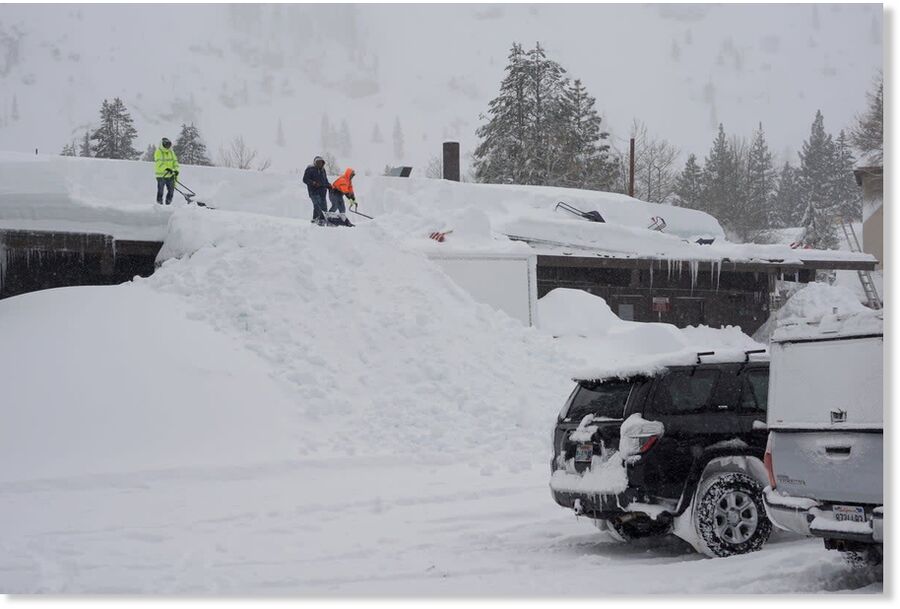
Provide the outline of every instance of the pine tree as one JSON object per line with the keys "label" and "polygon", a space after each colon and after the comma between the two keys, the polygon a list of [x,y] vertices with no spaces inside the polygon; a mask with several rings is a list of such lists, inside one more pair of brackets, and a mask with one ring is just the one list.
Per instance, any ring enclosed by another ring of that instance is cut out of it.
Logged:
{"label": "pine tree", "polygon": [[855,180],[854,171],[855,160],[852,154],[848,138],[842,129],[835,143],[835,150],[834,201],[837,213],[848,220],[855,221],[862,220],[862,193]]}
{"label": "pine tree", "polygon": [[850,132],[850,141],[853,145],[864,156],[866,165],[876,166],[883,164],[883,77],[880,77],[874,91],[867,94],[869,106],[865,114],[857,117],[857,124]]}
{"label": "pine tree", "polygon": [[534,48],[527,53],[526,76],[526,90],[529,96],[532,111],[528,125],[531,137],[526,140],[526,184],[550,184],[564,159],[562,130],[566,115],[562,101],[562,95],[565,85],[564,75],[565,71],[558,63],[548,58],[544,50],[538,42]]}
{"label": "pine tree", "polygon": [[831,135],[827,134],[824,127],[824,119],[821,111],[817,111],[811,130],[809,139],[804,142],[800,154],[801,163],[799,173],[803,197],[804,216],[800,223],[806,228],[804,243],[817,248],[835,247],[837,241],[833,225],[830,220],[834,211],[834,186],[835,148]]}
{"label": "pine tree", "polygon": [[94,154],[97,158],[120,159],[136,159],[141,155],[132,147],[137,134],[132,120],[120,98],[114,98],[113,102],[103,101],[100,112],[100,125],[90,136],[90,140],[97,143],[93,148]]}
{"label": "pine tree", "polygon": [[396,116],[392,134],[394,158],[401,161],[404,156],[404,138],[399,119],[400,118]]}
{"label": "pine tree", "polygon": [[17,97],[14,93],[12,101],[11,116],[12,121],[17,122],[19,119],[19,113],[17,99]]}
{"label": "pine tree", "polygon": [[153,162],[155,157],[156,145],[150,143],[147,148],[141,159],[143,161],[149,162]]}
{"label": "pine tree", "polygon": [[776,191],[773,202],[773,217],[770,223],[773,227],[783,228],[800,226],[805,210],[803,203],[802,189],[800,183],[798,170],[786,162],[781,170]]}
{"label": "pine tree", "polygon": [[281,118],[279,118],[277,126],[276,139],[276,145],[280,147],[285,147],[285,138]]}
{"label": "pine tree", "polygon": [[181,131],[173,146],[175,152],[180,163],[186,165],[211,166],[212,164],[208,156],[207,149],[198,130],[193,123],[189,125],[183,123],[181,126]]}
{"label": "pine tree", "polygon": [[93,157],[93,147],[91,142],[89,133],[86,131],[83,136],[79,149],[79,156],[86,157]]}
{"label": "pine tree", "polygon": [[561,169],[548,176],[546,184],[578,188],[609,190],[614,184],[617,174],[617,166],[609,157],[609,144],[605,143],[609,135],[601,130],[601,118],[595,109],[595,99],[589,95],[579,79],[565,87],[562,99],[563,119],[559,129],[560,148],[566,163]]}
{"label": "pine tree", "polygon": [[700,209],[702,204],[704,194],[703,189],[702,170],[697,161],[696,155],[690,154],[681,175],[676,179],[675,198],[675,205],[695,209]]}
{"label": "pine tree", "polygon": [[62,156],[76,157],[77,155],[76,148],[76,144],[74,140],[72,142],[65,144],[60,154]]}
{"label": "pine tree", "polygon": [[475,152],[475,169],[477,178],[480,182],[525,184],[525,153],[527,139],[531,136],[528,127],[528,118],[532,112],[530,101],[526,92],[527,66],[527,57],[521,45],[515,42],[509,52],[506,74],[501,82],[499,95],[489,103],[488,122],[477,129],[476,133],[481,141]]}
{"label": "pine tree", "polygon": [[370,141],[377,144],[379,143],[383,143],[384,140],[379,127],[377,123],[373,126],[373,130]]}
{"label": "pine tree", "polygon": [[728,214],[733,207],[732,202],[740,189],[740,180],[738,163],[733,147],[729,144],[724,131],[723,125],[719,124],[718,135],[709,154],[705,161],[702,173],[702,184],[703,196],[700,208],[728,225]]}
{"label": "pine tree", "polygon": [[745,198],[741,216],[739,230],[746,239],[750,238],[754,233],[771,225],[775,216],[773,208],[776,185],[776,172],[773,166],[772,157],[767,144],[761,122],[754,134],[747,156],[747,164]]}

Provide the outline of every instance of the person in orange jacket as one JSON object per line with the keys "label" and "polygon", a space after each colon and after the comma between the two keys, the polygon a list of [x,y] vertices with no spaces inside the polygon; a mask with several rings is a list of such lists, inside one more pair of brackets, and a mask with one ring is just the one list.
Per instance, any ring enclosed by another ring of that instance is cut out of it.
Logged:
{"label": "person in orange jacket", "polygon": [[331,207],[328,212],[338,212],[342,223],[346,226],[353,226],[346,217],[346,208],[343,200],[345,196],[352,202],[351,205],[356,205],[356,200],[352,182],[355,172],[352,168],[347,168],[343,174],[332,182],[332,187],[329,193],[329,198],[331,202]]}

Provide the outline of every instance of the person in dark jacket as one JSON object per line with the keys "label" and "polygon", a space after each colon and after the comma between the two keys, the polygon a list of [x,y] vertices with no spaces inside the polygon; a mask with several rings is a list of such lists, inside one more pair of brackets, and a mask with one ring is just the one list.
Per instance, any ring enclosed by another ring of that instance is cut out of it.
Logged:
{"label": "person in dark jacket", "polygon": [[308,166],[305,171],[302,182],[308,186],[308,193],[313,204],[313,215],[312,222],[324,225],[326,221],[324,214],[326,210],[326,194],[332,187],[328,181],[325,169],[325,161],[321,156],[316,156],[312,165]]}

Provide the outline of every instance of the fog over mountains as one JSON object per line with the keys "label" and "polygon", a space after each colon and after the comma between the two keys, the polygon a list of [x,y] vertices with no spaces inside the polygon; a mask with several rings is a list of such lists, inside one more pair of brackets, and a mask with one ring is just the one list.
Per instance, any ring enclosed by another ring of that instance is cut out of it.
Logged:
{"label": "fog over mountains", "polygon": [[[622,147],[634,117],[645,121],[651,133],[667,138],[686,153],[706,154],[720,121],[728,133],[748,136],[761,120],[774,152],[794,158],[817,109],[823,110],[828,131],[837,132],[865,108],[865,95],[882,64],[882,6],[870,5],[222,5],[171,6],[155,5],[0,5],[0,150],[56,152],[96,123],[101,100],[121,96],[134,117],[141,150],[165,135],[174,138],[181,122],[196,122],[215,160],[220,146],[239,134],[280,172],[300,169],[323,150],[323,118],[336,135],[328,144],[340,165],[377,174],[388,164],[411,164],[420,174],[446,138],[460,141],[464,155],[474,149],[479,118],[497,92],[512,41],[531,46],[537,41],[595,96],[615,145]],[[397,124],[402,135],[402,151],[393,140]]]}

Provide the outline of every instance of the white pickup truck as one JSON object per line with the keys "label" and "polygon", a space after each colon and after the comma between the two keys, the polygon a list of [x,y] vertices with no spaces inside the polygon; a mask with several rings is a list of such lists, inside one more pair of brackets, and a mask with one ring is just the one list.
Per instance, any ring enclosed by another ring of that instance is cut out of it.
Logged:
{"label": "white pickup truck", "polygon": [[814,323],[797,322],[778,329],[772,339],[768,413],[769,435],[765,458],[770,484],[763,492],[768,518],[779,528],[824,539],[825,548],[839,550],[853,562],[880,563],[883,556],[884,521],[883,502],[883,312],[872,311],[841,318],[833,315]]}

